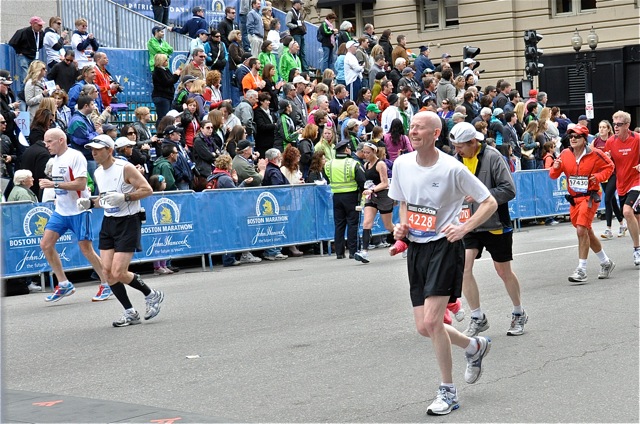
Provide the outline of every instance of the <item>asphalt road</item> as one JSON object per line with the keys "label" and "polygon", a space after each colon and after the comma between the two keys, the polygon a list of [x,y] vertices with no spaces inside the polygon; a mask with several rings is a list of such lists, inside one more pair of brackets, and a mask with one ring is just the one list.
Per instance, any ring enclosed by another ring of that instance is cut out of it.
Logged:
{"label": "asphalt road", "polygon": [[[639,346],[638,305],[640,270],[632,265],[630,237],[603,242],[606,252],[618,263],[610,280],[597,280],[598,261],[593,253],[589,258],[589,282],[578,286],[566,280],[577,264],[577,240],[569,222],[555,227],[529,226],[514,235],[514,268],[520,279],[524,306],[530,317],[524,336],[506,337],[512,306],[490,260],[478,260],[475,270],[494,345],[484,364],[484,375],[474,386],[463,381],[465,363],[462,350],[454,348],[454,376],[459,392],[461,408],[446,417],[428,417],[424,414],[440,382],[431,343],[415,332],[409,299],[405,259],[388,256],[386,250],[373,250],[371,264],[314,256],[229,268],[216,267],[212,273],[195,269],[165,277],[144,276],[149,286],[165,290],[166,299],[159,317],[134,327],[112,328],[111,323],[122,311],[116,300],[92,304],[95,284],[79,284],[76,294],[55,304],[44,304],[44,294],[2,298],[3,422],[141,422],[180,417],[176,422],[230,421],[261,422],[639,422]],[[142,294],[129,290],[135,307],[144,311]],[[33,406],[34,400],[64,400],[53,406]],[[604,222],[595,222],[597,233],[604,229]],[[455,326],[464,330],[469,318]]]}

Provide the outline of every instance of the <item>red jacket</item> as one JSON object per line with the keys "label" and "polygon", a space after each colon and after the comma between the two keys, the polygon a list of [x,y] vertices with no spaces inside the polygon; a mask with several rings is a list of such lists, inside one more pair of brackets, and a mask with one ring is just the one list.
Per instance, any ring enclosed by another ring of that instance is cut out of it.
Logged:
{"label": "red jacket", "polygon": [[97,66],[94,67],[96,76],[94,81],[95,85],[99,88],[102,101],[104,107],[110,106],[111,101],[111,97],[117,93],[117,90],[111,90],[110,86],[111,82],[111,79],[109,74],[103,71]]}
{"label": "red jacket", "polygon": [[[588,190],[593,191],[600,192],[600,183],[608,180],[614,170],[614,165],[610,158],[603,152],[599,149],[593,149],[587,146],[586,152],[578,164],[572,148],[564,149],[561,153],[559,158],[562,162],[560,168],[556,169],[553,165],[550,169],[550,178],[557,179],[563,172],[569,178],[572,176],[580,176],[595,177],[595,182],[590,179],[588,185]],[[572,196],[576,196],[578,193],[571,189],[567,183],[567,189]]]}

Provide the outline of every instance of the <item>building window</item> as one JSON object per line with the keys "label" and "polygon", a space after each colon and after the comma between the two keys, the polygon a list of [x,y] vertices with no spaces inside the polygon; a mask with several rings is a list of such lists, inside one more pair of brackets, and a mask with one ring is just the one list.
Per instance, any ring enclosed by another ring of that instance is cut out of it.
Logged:
{"label": "building window", "polygon": [[556,15],[577,14],[585,11],[596,10],[596,0],[552,0],[552,12],[554,16]]}
{"label": "building window", "polygon": [[424,30],[437,29],[443,29],[449,27],[456,26],[459,24],[458,17],[458,0],[423,0],[422,5],[422,27]]}

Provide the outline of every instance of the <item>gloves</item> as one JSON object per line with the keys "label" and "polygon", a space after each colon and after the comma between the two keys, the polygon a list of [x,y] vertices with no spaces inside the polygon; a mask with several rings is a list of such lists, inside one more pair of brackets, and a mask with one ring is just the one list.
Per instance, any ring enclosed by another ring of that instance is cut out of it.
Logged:
{"label": "gloves", "polygon": [[119,207],[124,205],[125,203],[125,194],[123,193],[111,192],[107,192],[102,198],[105,202],[114,207]]}
{"label": "gloves", "polygon": [[77,199],[77,209],[80,211],[85,211],[91,208],[92,204],[92,203],[91,199],[87,198],[81,198]]}

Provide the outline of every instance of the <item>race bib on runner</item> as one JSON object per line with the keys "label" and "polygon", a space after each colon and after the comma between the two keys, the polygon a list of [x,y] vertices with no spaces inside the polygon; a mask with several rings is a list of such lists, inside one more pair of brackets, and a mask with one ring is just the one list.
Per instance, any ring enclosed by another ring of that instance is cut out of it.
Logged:
{"label": "race bib on runner", "polygon": [[101,193],[101,194],[99,198],[99,203],[100,205],[106,212],[111,213],[116,213],[120,211],[120,209],[121,208],[110,205],[103,197],[105,193]]}
{"label": "race bib on runner", "polygon": [[459,214],[459,222],[462,224],[466,222],[471,216],[471,210],[468,204],[463,204],[462,208]]}
{"label": "race bib on runner", "polygon": [[407,207],[407,219],[409,227],[409,233],[416,237],[422,238],[431,237],[436,235],[437,214],[437,210],[431,207],[408,204]]}
{"label": "race bib on runner", "polygon": [[569,176],[569,186],[574,192],[579,193],[587,193],[588,189],[589,180],[587,176]]}

